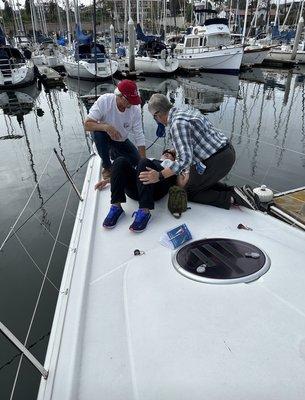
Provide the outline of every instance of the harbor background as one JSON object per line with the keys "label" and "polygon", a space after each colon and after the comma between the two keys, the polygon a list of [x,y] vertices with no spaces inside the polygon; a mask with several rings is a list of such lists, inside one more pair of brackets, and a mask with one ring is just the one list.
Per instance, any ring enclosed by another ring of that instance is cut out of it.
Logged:
{"label": "harbor background", "polygon": [[[82,166],[74,176],[76,186],[81,189],[90,152],[90,139],[84,132],[82,121],[88,107],[79,97],[95,92],[94,82],[83,82],[67,78],[64,85],[52,89],[38,88],[36,84],[24,89],[8,92],[0,92],[0,169],[1,173],[0,210],[0,243],[4,240],[16,220],[20,217],[10,238],[0,254],[0,310],[1,320],[22,342],[26,339],[30,324],[31,328],[27,343],[32,353],[43,363],[48,341],[62,274],[78,204],[78,199],[66,177],[54,153],[54,147],[72,174]],[[143,101],[143,123],[148,145],[155,140],[156,124],[147,110],[147,101],[154,92],[164,93],[177,106],[188,104],[198,108],[220,129],[230,138],[236,150],[237,160],[226,181],[232,184],[258,186],[264,183],[276,192],[280,192],[304,185],[305,167],[305,71],[261,69],[257,68],[237,76],[210,74],[199,74],[193,77],[163,78],[143,78],[137,82]],[[15,385],[13,399],[35,399],[40,379],[39,374],[26,360],[22,360],[17,380],[15,379],[20,359],[19,351],[1,334],[0,339],[0,399],[8,400]],[[158,157],[164,148],[171,145],[166,138],[160,138],[147,153],[151,157]],[[98,84],[98,93],[112,92],[114,85],[112,81]],[[38,305],[36,304],[46,269],[48,277]],[[158,216],[154,215],[152,223],[158,224]],[[100,220],[100,234],[108,234],[102,228]],[[24,213],[20,214],[27,203]]]}

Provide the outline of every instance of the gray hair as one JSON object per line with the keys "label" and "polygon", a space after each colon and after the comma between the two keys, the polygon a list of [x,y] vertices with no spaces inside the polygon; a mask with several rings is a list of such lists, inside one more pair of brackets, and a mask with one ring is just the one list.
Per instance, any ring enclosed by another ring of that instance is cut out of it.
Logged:
{"label": "gray hair", "polygon": [[148,109],[150,113],[154,115],[156,113],[165,114],[169,112],[169,111],[172,107],[172,105],[166,96],[162,94],[157,93],[152,95],[148,103]]}

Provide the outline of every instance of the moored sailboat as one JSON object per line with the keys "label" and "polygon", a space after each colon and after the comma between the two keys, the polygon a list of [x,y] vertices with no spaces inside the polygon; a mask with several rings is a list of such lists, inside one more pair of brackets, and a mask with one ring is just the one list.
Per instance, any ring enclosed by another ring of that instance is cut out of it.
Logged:
{"label": "moored sailboat", "polygon": [[[65,57],[63,62],[67,73],[69,77],[77,78],[82,79],[107,79],[111,77],[118,69],[118,62],[109,58],[105,53],[102,45],[97,44],[93,45],[79,45],[77,50],[74,51],[74,53]],[[95,54],[94,47],[98,48]]]}
{"label": "moored sailboat", "polygon": [[31,84],[35,78],[34,69],[34,65],[31,60],[27,60],[19,50],[10,45],[6,44],[5,35],[0,25],[0,89],[7,88],[12,88],[24,86]]}

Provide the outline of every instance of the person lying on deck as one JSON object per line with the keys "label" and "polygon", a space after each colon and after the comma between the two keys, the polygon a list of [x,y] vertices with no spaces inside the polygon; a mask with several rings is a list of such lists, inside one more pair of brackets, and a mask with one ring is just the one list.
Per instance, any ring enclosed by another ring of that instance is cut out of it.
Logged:
{"label": "person lying on deck", "polygon": [[[168,192],[169,188],[177,183],[177,176],[172,176],[149,185],[145,185],[138,179],[141,172],[153,169],[159,173],[166,165],[170,165],[175,159],[175,152],[172,148],[163,151],[160,161],[155,159],[151,160],[146,158],[141,159],[136,169],[132,165],[129,160],[124,157],[120,157],[114,160],[112,168],[111,178],[101,180],[94,188],[101,190],[110,182],[111,186],[111,208],[102,225],[108,230],[115,227],[120,217],[125,214],[121,204],[126,202],[126,195],[131,198],[139,201],[139,209],[133,213],[134,220],[129,229],[134,232],[141,232],[145,230],[151,217],[150,210],[154,209],[154,202],[164,197]],[[180,176],[178,180],[179,185],[183,186],[188,178],[187,174]]]}
{"label": "person lying on deck", "polygon": [[189,179],[185,187],[189,201],[203,204],[207,204],[229,210],[232,205],[244,206],[251,209],[257,209],[257,200],[254,194],[250,198],[249,193],[236,186],[228,186],[220,182],[230,171],[235,161],[235,151],[232,145],[224,134],[213,126],[209,120],[198,110],[190,107],[186,109],[180,109],[173,106],[165,95],[159,94],[153,94],[148,103],[148,110],[153,116],[157,123],[168,126],[169,138],[172,142],[177,155],[176,160],[169,166],[160,171],[153,168],[140,173],[139,178],[143,185],[150,185],[179,174],[184,170],[190,170]]}

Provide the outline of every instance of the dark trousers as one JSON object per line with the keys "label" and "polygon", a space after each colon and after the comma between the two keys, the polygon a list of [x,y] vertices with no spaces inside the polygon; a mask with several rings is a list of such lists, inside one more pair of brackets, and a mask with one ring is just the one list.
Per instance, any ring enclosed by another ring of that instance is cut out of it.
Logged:
{"label": "dark trousers", "polygon": [[132,165],[135,166],[139,163],[140,157],[137,149],[131,141],[127,139],[123,142],[116,141],[112,140],[106,132],[102,131],[97,131],[92,133],[92,138],[96,146],[98,153],[102,160],[102,164],[103,168],[109,169],[111,166],[110,154],[113,161],[117,158],[122,156],[129,160]]}
{"label": "dark trousers", "polygon": [[163,168],[158,160],[151,160],[144,158],[139,161],[137,168],[134,168],[129,161],[124,157],[117,157],[113,163],[111,177],[111,204],[127,202],[125,194],[132,199],[139,201],[139,208],[154,209],[154,201],[159,200],[167,194],[170,187],[176,183],[176,176],[174,176],[153,184],[144,185],[138,178],[140,172],[145,171],[147,166],[160,172]]}
{"label": "dark trousers", "polygon": [[185,189],[186,189],[188,196],[188,200],[202,204],[207,204],[221,208],[229,209],[231,205],[231,198],[230,187],[220,182],[219,181],[225,177],[231,169],[235,161],[235,151],[232,145],[230,144],[223,149],[202,162],[206,165],[206,169],[202,175],[197,173],[195,165],[191,166],[190,173],[190,177]]}

